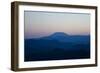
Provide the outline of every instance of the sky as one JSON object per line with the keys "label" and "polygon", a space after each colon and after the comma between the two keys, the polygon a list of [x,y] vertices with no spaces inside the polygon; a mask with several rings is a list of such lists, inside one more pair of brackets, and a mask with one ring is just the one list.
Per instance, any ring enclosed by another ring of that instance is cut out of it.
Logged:
{"label": "sky", "polygon": [[56,32],[63,32],[70,35],[89,35],[90,33],[90,14],[84,13],[75,13],[59,12],[48,12],[32,11],[24,11],[24,37],[27,38],[38,38],[51,35],[52,34]]}

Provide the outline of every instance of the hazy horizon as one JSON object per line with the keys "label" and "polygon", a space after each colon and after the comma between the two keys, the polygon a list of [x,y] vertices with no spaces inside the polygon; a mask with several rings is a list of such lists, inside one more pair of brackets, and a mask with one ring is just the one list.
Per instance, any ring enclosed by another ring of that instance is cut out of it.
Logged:
{"label": "hazy horizon", "polygon": [[25,25],[24,32],[24,38],[38,38],[51,35],[52,34],[56,32],[63,32],[69,35],[90,35],[90,14],[73,13],[69,13],[65,12],[67,13],[63,12],[65,13],[61,12],[63,13],[59,12],[61,13],[57,12],[58,13],[54,12],[47,12],[31,11],[26,11],[24,12],[25,18],[24,16],[25,21],[24,19],[25,24],[24,27]]}

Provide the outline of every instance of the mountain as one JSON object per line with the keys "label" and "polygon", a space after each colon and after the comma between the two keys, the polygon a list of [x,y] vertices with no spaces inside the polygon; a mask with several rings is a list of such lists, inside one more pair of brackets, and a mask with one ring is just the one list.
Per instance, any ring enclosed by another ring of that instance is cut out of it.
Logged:
{"label": "mountain", "polygon": [[70,36],[68,34],[61,32],[57,32],[55,33],[54,33],[49,36],[41,38],[41,39],[54,40],[59,40],[57,41],[61,40],[66,39]]}
{"label": "mountain", "polygon": [[90,35],[69,35],[63,32],[55,32],[57,33],[53,33],[52,35],[45,37],[39,38],[41,39],[52,40],[56,40],[61,42],[65,42],[76,43],[85,43],[83,44],[91,42],[90,41]]}
{"label": "mountain", "polygon": [[69,35],[65,33],[61,32],[58,32],[54,33],[49,36],[36,39],[35,38],[29,39],[25,39],[24,42],[25,46],[24,44],[25,50],[25,61],[36,61],[51,60],[56,60],[71,59],[79,59],[86,58],[90,58],[90,37],[89,35],[85,36],[81,35]]}
{"label": "mountain", "polygon": [[49,36],[51,38],[55,38],[62,39],[68,37],[69,35],[63,32],[57,32]]}

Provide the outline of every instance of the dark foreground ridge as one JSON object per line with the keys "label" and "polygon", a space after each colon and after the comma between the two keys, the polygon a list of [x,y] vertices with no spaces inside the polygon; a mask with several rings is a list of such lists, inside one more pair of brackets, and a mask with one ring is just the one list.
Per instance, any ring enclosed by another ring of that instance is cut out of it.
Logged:
{"label": "dark foreground ridge", "polygon": [[36,39],[32,38],[34,39],[25,39],[25,44],[24,48],[25,46],[24,60],[27,61],[37,61],[52,60],[57,60],[72,59],[83,59],[90,58],[90,36],[88,35],[85,36],[81,35],[74,35],[72,36],[61,32],[57,32],[49,36]]}

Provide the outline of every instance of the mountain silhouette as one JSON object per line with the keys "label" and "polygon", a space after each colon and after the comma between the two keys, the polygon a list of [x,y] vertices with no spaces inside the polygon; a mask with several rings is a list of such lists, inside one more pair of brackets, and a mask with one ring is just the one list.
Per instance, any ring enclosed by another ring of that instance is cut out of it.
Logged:
{"label": "mountain silhouette", "polygon": [[67,42],[80,43],[89,43],[90,41],[90,35],[69,35],[63,32],[56,32],[52,34],[49,36],[43,37],[40,39],[52,40],[56,40],[62,42]]}
{"label": "mountain silhouette", "polygon": [[84,35],[69,35],[63,32],[56,32],[50,35],[45,37],[37,38],[25,39],[24,42],[25,46],[24,44],[25,50],[25,61],[36,61],[51,60],[56,60],[71,59],[79,59],[86,58],[90,58],[90,35],[82,36]]}
{"label": "mountain silhouette", "polygon": [[58,38],[63,38],[69,36],[69,35],[63,32],[57,32],[53,34],[49,37]]}
{"label": "mountain silhouette", "polygon": [[69,36],[69,35],[63,32],[56,32],[54,33],[49,36],[46,37],[55,38],[63,38]]}

